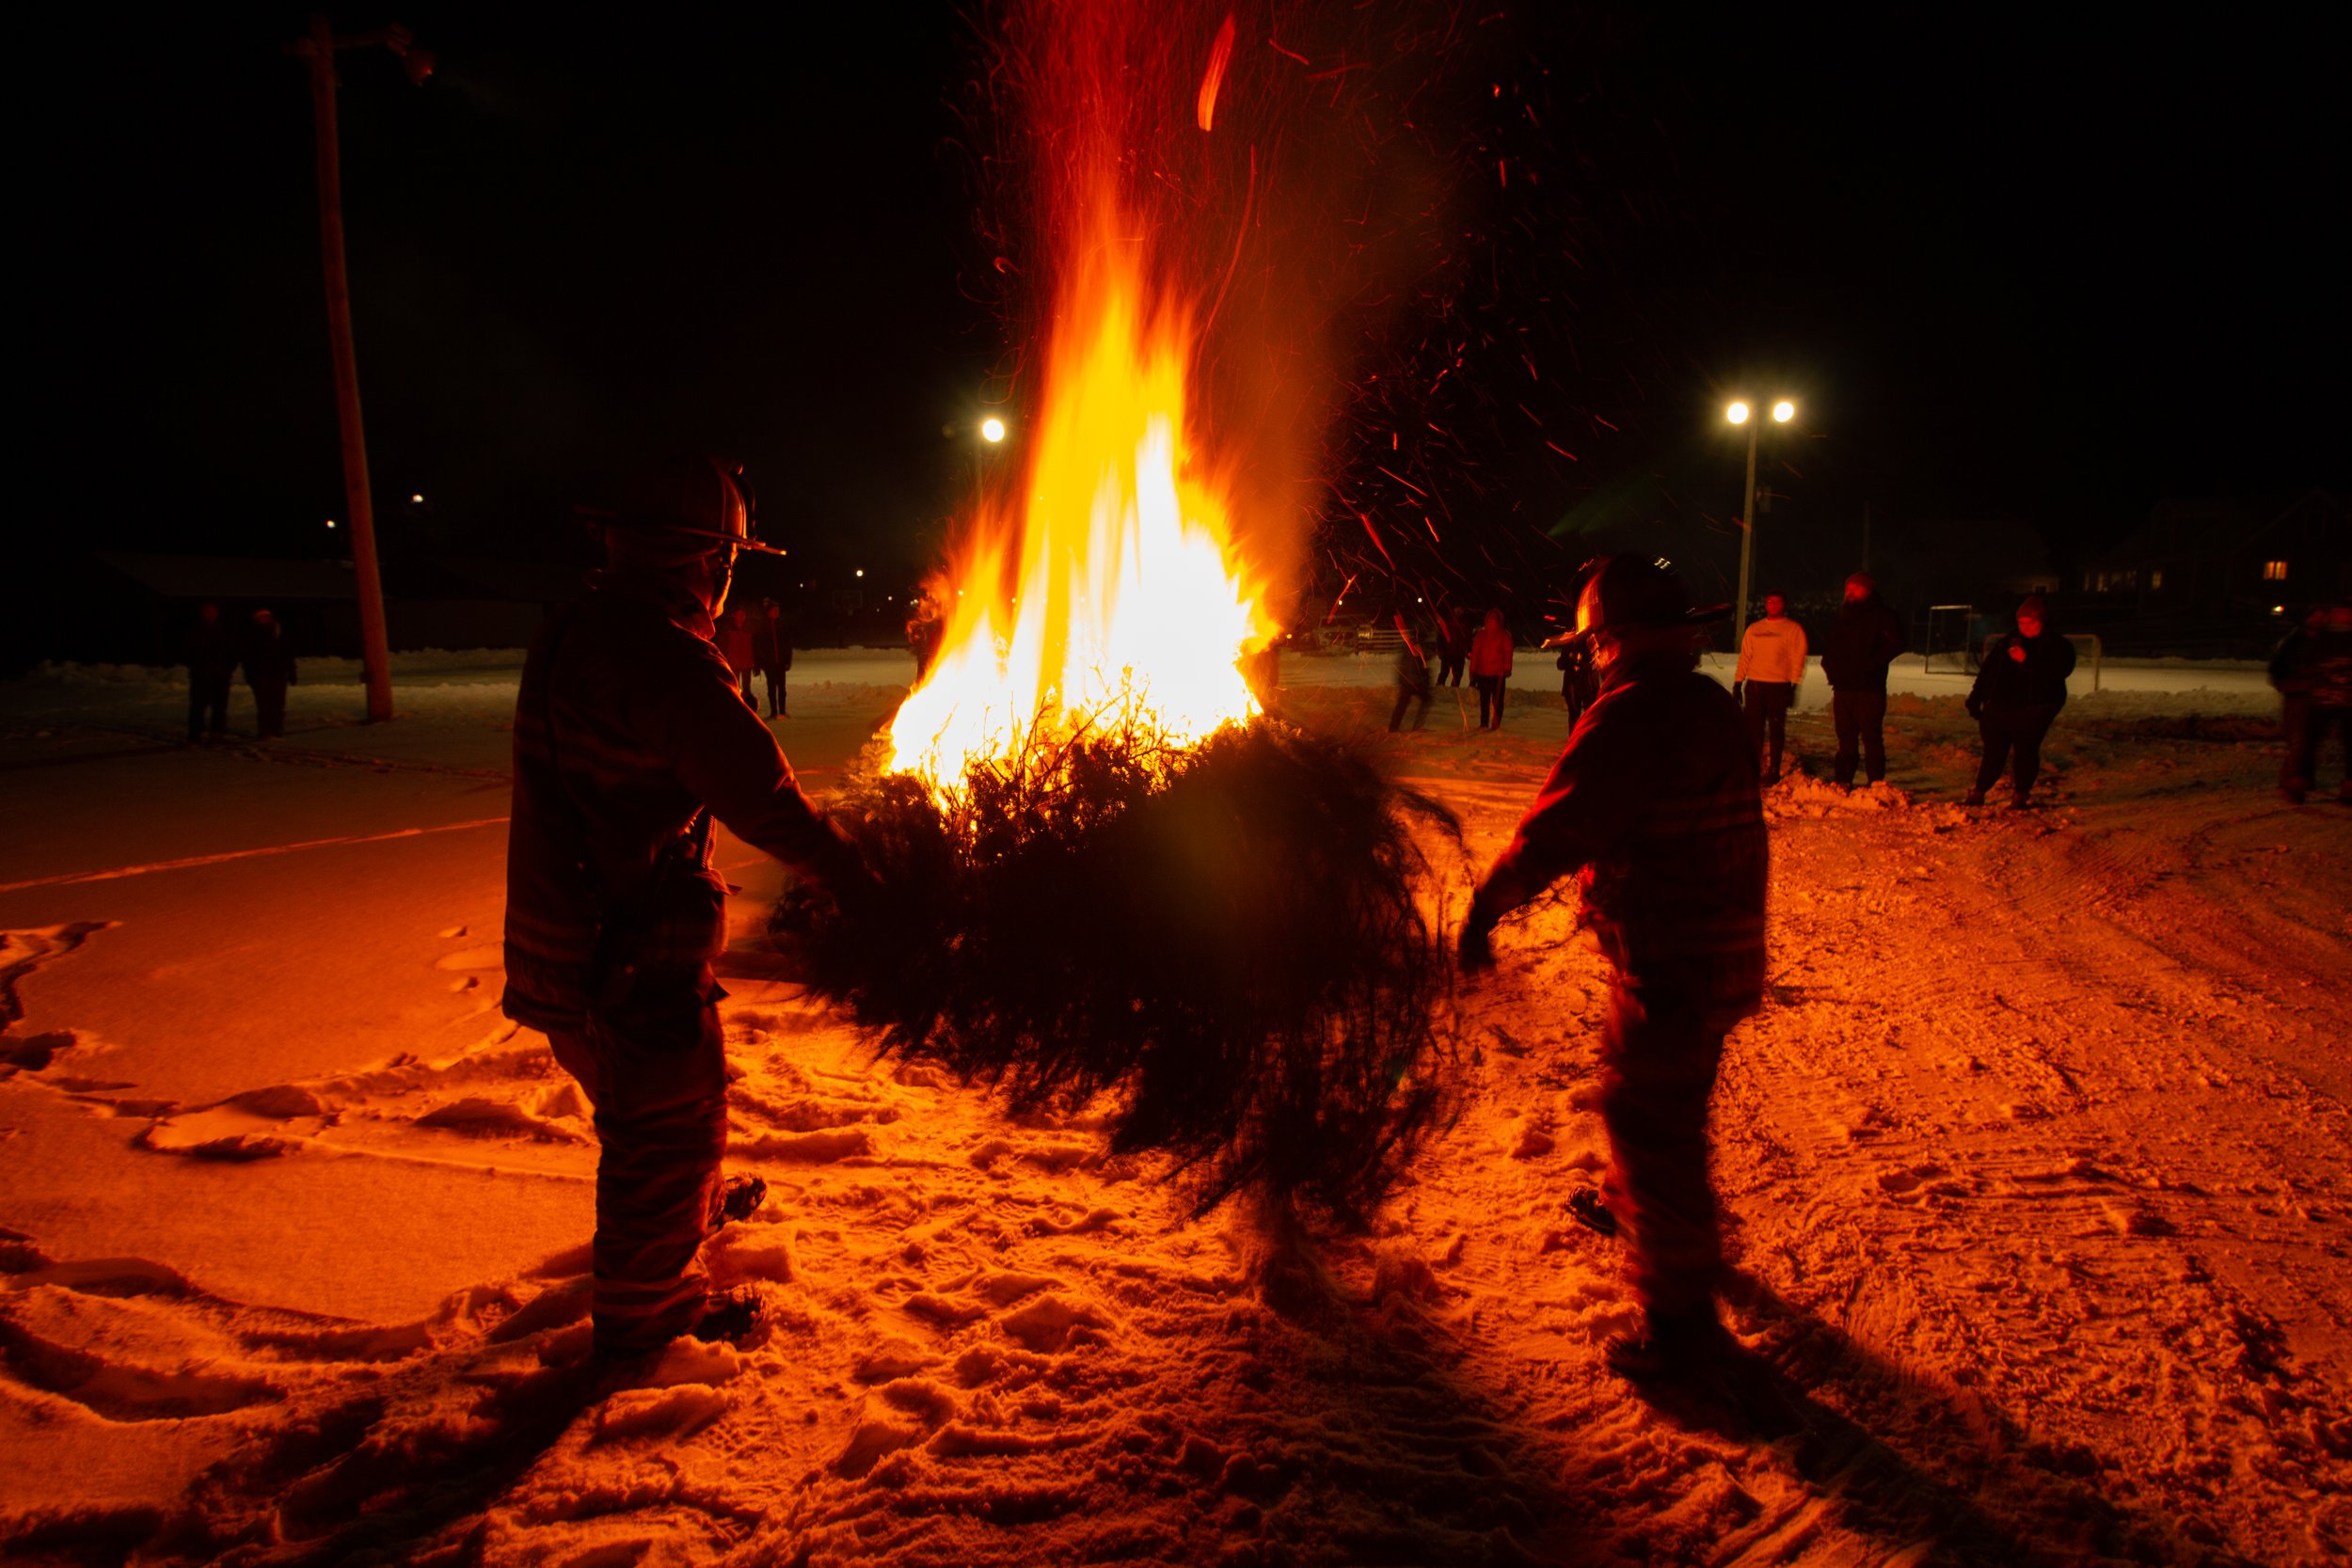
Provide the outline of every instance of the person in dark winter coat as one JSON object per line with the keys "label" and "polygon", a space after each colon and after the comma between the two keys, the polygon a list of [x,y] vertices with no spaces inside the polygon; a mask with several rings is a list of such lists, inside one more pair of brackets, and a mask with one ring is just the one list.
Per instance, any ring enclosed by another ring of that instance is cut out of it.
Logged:
{"label": "person in dark winter coat", "polygon": [[2284,788],[2288,799],[2299,803],[2315,782],[2320,754],[2330,733],[2337,736],[2345,769],[2335,799],[2352,804],[2352,602],[2340,601],[2328,606],[2323,625],[2305,638],[2293,663],[2290,678],[2303,692],[2308,708],[2293,758],[2294,770]]}
{"label": "person in dark winter coat", "polygon": [[202,604],[196,625],[191,628],[187,646],[189,676],[188,736],[190,743],[224,736],[231,683],[239,663],[239,650],[234,634],[216,603]]}
{"label": "person in dark winter coat", "polygon": [[914,603],[913,611],[905,624],[905,637],[915,665],[914,685],[919,687],[926,678],[938,655],[945,633],[945,622],[939,611],[927,595],[918,595]]}
{"label": "person in dark winter coat", "polygon": [[1400,729],[1408,705],[1414,708],[1412,729],[1422,729],[1431,696],[1431,680],[1425,635],[1400,611],[1393,618],[1400,639],[1395,657],[1394,673],[1397,693],[1388,728],[1392,734]]}
{"label": "person in dark winter coat", "polygon": [[2077,660],[2072,642],[2047,628],[2045,603],[2040,595],[2030,595],[2018,606],[2015,632],[1990,638],[1965,707],[1979,721],[1983,749],[1979,773],[1964,803],[1979,806],[2012,757],[2013,805],[2024,807],[2040,770],[2040,744],[2067,698],[2067,680]]}
{"label": "person in dark winter coat", "polygon": [[1514,641],[1501,610],[1489,610],[1482,626],[1471,641],[1468,661],[1470,678],[1480,696],[1481,729],[1498,730],[1502,727],[1505,689],[1513,666]]}
{"label": "person in dark winter coat", "polygon": [[1876,594],[1874,582],[1867,573],[1857,573],[1847,578],[1842,610],[1823,644],[1821,665],[1832,689],[1832,714],[1837,743],[1834,768],[1837,786],[1851,789],[1858,759],[1866,765],[1868,783],[1882,783],[1885,774],[1883,733],[1888,667],[1907,647],[1900,617]]}
{"label": "person in dark winter coat", "polygon": [[1591,650],[1588,641],[1570,634],[1557,641],[1556,667],[1561,671],[1563,700],[1572,729],[1594,701],[1596,683],[1591,662]]}
{"label": "person in dark winter coat", "polygon": [[708,863],[713,820],[847,898],[872,883],[861,859],[803,794],[768,725],[741,701],[733,672],[710,640],[729,589],[737,543],[750,548],[747,507],[725,471],[706,463],[699,486],[648,483],[648,499],[607,527],[607,563],[583,602],[553,610],[526,658],[516,707],[504,938],[506,1016],[547,1036],[555,1057],[587,1094],[601,1144],[593,1256],[592,1342],[600,1356],[639,1355],[686,1333],[738,1338],[757,1322],[756,1296],[713,1297],[697,1253],[716,1226],[757,1205],[756,1178],[723,1183],[728,1080],[712,964],[725,943],[725,885]]}
{"label": "person in dark winter coat", "polygon": [[1438,673],[1436,684],[1458,689],[1462,682],[1465,665],[1471,639],[1465,612],[1460,606],[1449,606],[1438,612]]}
{"label": "person in dark winter coat", "polygon": [[265,608],[255,610],[246,631],[241,657],[244,676],[254,696],[257,713],[257,736],[263,740],[282,737],[288,687],[298,679],[296,666],[285,643],[282,631],[272,611]]}
{"label": "person in dark winter coat", "polygon": [[789,627],[777,602],[768,598],[754,622],[755,659],[767,683],[768,717],[787,716],[786,694],[787,677],[793,664],[793,651]]}
{"label": "person in dark winter coat", "polygon": [[1602,1045],[1599,1109],[1611,1145],[1610,1212],[1627,1232],[1630,1282],[1645,1312],[1644,1332],[1611,1342],[1609,1362],[1629,1378],[1674,1375],[1727,1346],[1713,1305],[1723,1268],[1716,1200],[1708,1175],[1708,1106],[1727,1032],[1759,1006],[1763,989],[1768,850],[1754,750],[1740,708],[1719,684],[1695,671],[1702,626],[1729,609],[1693,610],[1678,578],[1653,562],[1623,556],[1603,561],[1579,598],[1577,632],[1590,641],[1600,688],[1508,847],[1481,879],[1458,942],[1465,970],[1491,963],[1490,934],[1499,918],[1572,870],[1581,874],[1584,911],[1615,971],[1614,997]]}
{"label": "person in dark winter coat", "polygon": [[2300,623],[2276,647],[2267,667],[2268,681],[2280,695],[2282,740],[2280,786],[2286,799],[2299,803],[2310,784],[2300,772],[2303,747],[2309,722],[2310,693],[2302,660],[2309,640],[2325,629],[2329,607],[2320,604],[2310,607]]}

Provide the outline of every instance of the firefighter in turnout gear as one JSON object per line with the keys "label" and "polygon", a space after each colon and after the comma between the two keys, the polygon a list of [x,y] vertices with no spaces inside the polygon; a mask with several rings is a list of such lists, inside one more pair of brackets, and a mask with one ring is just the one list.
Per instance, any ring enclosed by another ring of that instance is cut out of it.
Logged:
{"label": "firefighter in turnout gear", "polygon": [[1727,1344],[1714,1305],[1723,1265],[1716,1201],[1708,1172],[1708,1107],[1727,1032],[1760,1006],[1768,854],[1753,735],[1729,693],[1696,670],[1699,626],[1728,613],[1727,607],[1693,610],[1681,582],[1661,565],[1622,555],[1605,561],[1579,597],[1576,633],[1589,641],[1600,688],[1511,843],[1481,880],[1459,941],[1462,966],[1475,971],[1492,962],[1489,935],[1498,920],[1569,872],[1581,872],[1583,909],[1615,971],[1613,1006],[1602,1041],[1600,1109],[1613,1153],[1608,1203],[1628,1242],[1629,1281],[1645,1313],[1645,1330],[1610,1342],[1610,1365],[1633,1380],[1693,1371]]}
{"label": "firefighter in turnout gear", "polygon": [[583,602],[553,610],[527,657],[517,702],[505,932],[506,1015],[548,1035],[555,1055],[589,1098],[601,1145],[594,1247],[594,1343],[600,1356],[633,1356],[688,1333],[738,1338],[756,1322],[756,1297],[710,1298],[697,1252],[718,1225],[757,1207],[757,1178],[723,1184],[727,1083],[712,965],[725,942],[725,885],[708,864],[713,819],[844,897],[870,883],[862,860],[803,793],[770,729],[739,697],[735,674],[711,641],[739,550],[755,549],[745,496],[732,474],[703,460],[659,472],[621,512],[589,515],[604,528],[607,562]]}

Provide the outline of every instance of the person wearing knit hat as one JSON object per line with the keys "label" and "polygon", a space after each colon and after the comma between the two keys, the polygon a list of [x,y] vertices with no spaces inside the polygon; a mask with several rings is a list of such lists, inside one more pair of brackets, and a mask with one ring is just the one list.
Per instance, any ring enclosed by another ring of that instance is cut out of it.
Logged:
{"label": "person wearing knit hat", "polygon": [[1964,803],[1983,805],[1987,791],[2010,768],[2015,807],[2025,807],[2040,770],[2040,745],[2067,697],[2066,682],[2077,659],[2071,641],[2048,628],[2046,603],[2040,594],[2031,594],[2017,606],[2014,633],[1997,635],[1989,641],[1966,708],[1979,722],[1983,750],[1978,775]]}

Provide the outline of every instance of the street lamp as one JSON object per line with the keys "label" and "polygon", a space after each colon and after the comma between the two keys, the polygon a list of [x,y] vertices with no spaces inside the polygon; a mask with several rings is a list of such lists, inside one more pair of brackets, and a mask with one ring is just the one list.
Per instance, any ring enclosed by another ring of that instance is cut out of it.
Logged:
{"label": "street lamp", "polygon": [[[1735,400],[1726,406],[1725,417],[1729,424],[1748,426],[1748,437],[1744,501],[1740,516],[1742,534],[1734,639],[1735,650],[1743,640],[1749,604],[1754,532],[1754,517],[1758,432],[1762,421],[1753,418],[1754,411],[1747,402]],[[1793,420],[1797,409],[1792,400],[1783,399],[1775,402],[1770,410],[1772,420],[1784,424]]]}
{"label": "street lamp", "polygon": [[980,434],[984,440],[992,444],[1001,443],[1005,438],[1008,430],[1000,419],[990,417],[982,421],[978,428]]}

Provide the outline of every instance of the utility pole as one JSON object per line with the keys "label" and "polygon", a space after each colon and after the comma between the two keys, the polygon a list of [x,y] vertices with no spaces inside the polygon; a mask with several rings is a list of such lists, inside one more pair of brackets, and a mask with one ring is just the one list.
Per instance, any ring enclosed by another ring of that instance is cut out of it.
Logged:
{"label": "utility pole", "polygon": [[1760,418],[1745,418],[1750,436],[1747,446],[1745,493],[1741,517],[1741,547],[1733,644],[1735,654],[1742,645],[1749,610],[1756,504],[1757,447]]}
{"label": "utility pole", "polygon": [[325,14],[312,16],[309,36],[288,47],[309,61],[315,121],[322,254],[336,384],[338,414],[366,681],[368,721],[384,721],[393,718],[388,643],[350,311],[342,205],[334,55],[339,49],[382,44],[405,58],[411,80],[421,83],[434,67],[429,52],[414,47],[412,34],[397,25],[339,40]]}

